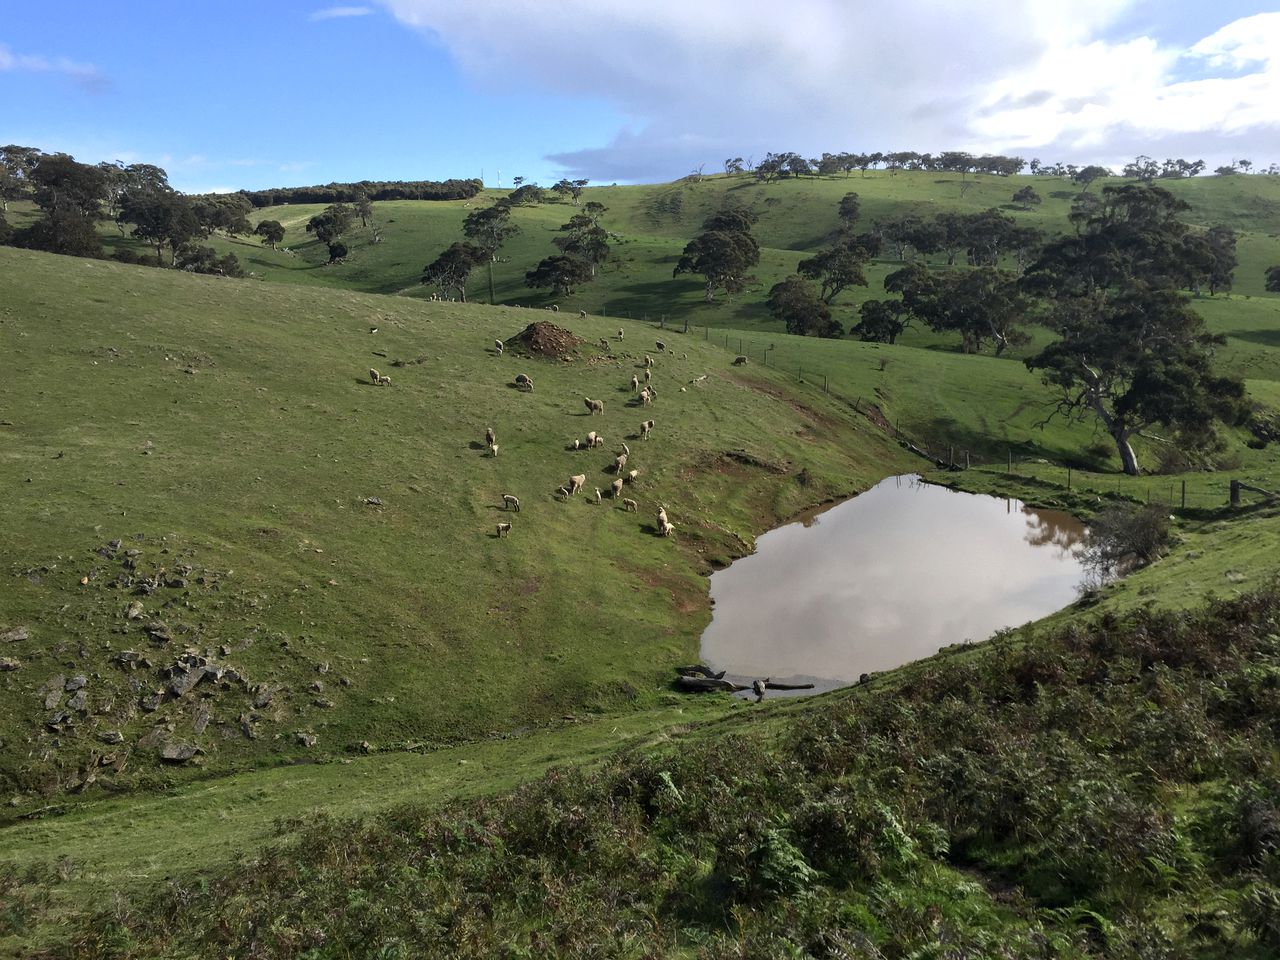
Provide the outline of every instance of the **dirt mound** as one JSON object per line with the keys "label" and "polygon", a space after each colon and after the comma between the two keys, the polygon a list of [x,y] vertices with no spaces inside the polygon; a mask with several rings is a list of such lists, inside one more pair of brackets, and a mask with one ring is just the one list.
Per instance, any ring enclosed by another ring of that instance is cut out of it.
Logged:
{"label": "dirt mound", "polygon": [[515,353],[551,359],[563,359],[574,353],[577,347],[587,342],[551,322],[539,321],[529,325],[520,333],[505,341],[506,348]]}

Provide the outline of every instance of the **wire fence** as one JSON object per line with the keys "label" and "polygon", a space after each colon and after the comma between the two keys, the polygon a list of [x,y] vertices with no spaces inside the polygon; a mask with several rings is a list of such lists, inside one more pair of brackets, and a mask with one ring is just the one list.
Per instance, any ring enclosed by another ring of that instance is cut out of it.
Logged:
{"label": "wire fence", "polygon": [[[762,333],[758,340],[740,331],[691,325],[687,319],[675,320],[662,314],[655,320],[644,314],[640,319],[662,330],[695,336],[735,353],[735,357],[794,375],[797,382],[840,400],[890,434],[904,448],[931,461],[938,468],[961,471],[975,469],[1009,474],[1100,498],[1116,497],[1183,509],[1211,509],[1280,502],[1280,494],[1262,486],[1269,478],[1234,478],[1223,472],[1170,477],[1152,474],[1133,477],[1121,473],[1093,471],[1055,461],[1050,452],[1027,440],[1009,445],[1000,453],[943,437],[924,437],[903,432],[900,422],[885,416],[876,399],[842,389],[843,385],[813,364],[790,358],[778,359],[773,339]],[[891,361],[885,357],[882,368]]]}

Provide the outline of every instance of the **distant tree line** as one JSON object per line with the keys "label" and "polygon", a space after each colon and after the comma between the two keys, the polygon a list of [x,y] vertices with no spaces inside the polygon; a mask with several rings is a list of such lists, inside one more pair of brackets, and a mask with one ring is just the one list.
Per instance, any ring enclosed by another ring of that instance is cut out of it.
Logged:
{"label": "distant tree line", "polygon": [[355,204],[362,196],[371,201],[404,200],[448,200],[469,199],[477,195],[484,187],[482,180],[472,178],[441,181],[365,181],[238,192],[256,208],[302,203]]}

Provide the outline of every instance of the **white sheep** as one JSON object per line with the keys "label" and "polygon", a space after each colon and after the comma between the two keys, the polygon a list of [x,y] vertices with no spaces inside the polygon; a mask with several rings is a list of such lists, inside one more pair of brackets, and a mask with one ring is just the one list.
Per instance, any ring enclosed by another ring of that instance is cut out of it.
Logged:
{"label": "white sheep", "polygon": [[486,427],[485,440],[486,445],[491,445],[496,442],[496,435],[494,429],[490,426]]}
{"label": "white sheep", "polygon": [[624,498],[622,502],[624,510],[630,512],[638,512],[638,504],[634,499]]}
{"label": "white sheep", "polygon": [[498,355],[502,355],[504,351],[504,342],[500,339],[495,339],[495,348]]}
{"label": "white sheep", "polygon": [[644,360],[644,364],[646,368],[650,368],[654,366],[654,359],[650,355],[646,354]]}
{"label": "white sheep", "polygon": [[602,502],[602,492],[600,488],[596,486],[595,491],[595,499],[598,504]]}
{"label": "white sheep", "polygon": [[624,330],[620,327],[617,333],[617,339],[620,341],[624,339]]}
{"label": "white sheep", "polygon": [[374,368],[369,368],[369,378],[372,384],[377,385],[383,385],[390,384],[390,377],[380,374],[378,370]]}
{"label": "white sheep", "polygon": [[621,475],[626,465],[628,459],[626,454],[619,454],[615,459],[614,464],[615,470],[618,475]]}
{"label": "white sheep", "polygon": [[664,505],[660,505],[657,517],[658,526],[660,527],[668,523],[668,517]]}
{"label": "white sheep", "polygon": [[699,384],[704,382],[707,380],[707,376],[708,375],[704,374],[698,377],[697,377],[690,381],[691,384]]}
{"label": "white sheep", "polygon": [[566,499],[571,495],[569,491],[565,486],[559,487],[557,492],[561,495],[562,499]]}
{"label": "white sheep", "polygon": [[652,431],[656,424],[655,420],[651,419],[643,422],[640,426],[640,435],[643,440],[648,440]]}
{"label": "white sheep", "polygon": [[497,443],[491,443],[489,446],[489,450],[491,457],[498,457],[499,447]]}
{"label": "white sheep", "polygon": [[633,393],[638,392],[640,383],[639,378],[634,374],[631,379],[631,384]]}
{"label": "white sheep", "polygon": [[638,478],[640,471],[637,469],[632,469],[627,474],[625,478],[629,483],[635,483]]}
{"label": "white sheep", "polygon": [[601,349],[606,352],[610,352],[610,341],[606,338],[600,338],[599,342]]}
{"label": "white sheep", "polygon": [[595,447],[601,447],[605,445],[605,437],[597,435],[594,440],[592,446]]}
{"label": "white sheep", "polygon": [[590,415],[593,415],[597,413],[603,414],[604,410],[604,402],[599,400],[594,400],[584,397],[584,403],[588,410]]}
{"label": "white sheep", "polygon": [[496,524],[497,536],[500,538],[505,536],[510,533],[512,526],[511,522],[504,522]]}
{"label": "white sheep", "polygon": [[559,308],[557,304],[553,304],[548,308],[553,312],[559,312]]}
{"label": "white sheep", "polygon": [[629,456],[630,452],[629,446],[625,442],[621,442],[621,452]]}
{"label": "white sheep", "polygon": [[621,495],[623,488],[623,481],[620,477],[611,483],[612,497],[617,500]]}
{"label": "white sheep", "polygon": [[580,309],[579,314],[579,318],[585,319],[588,315],[584,309]]}
{"label": "white sheep", "polygon": [[516,376],[514,382],[517,387],[531,391],[533,390],[533,380],[525,374],[521,373]]}
{"label": "white sheep", "polygon": [[590,431],[586,436],[586,446],[594,448],[597,437],[596,431]]}
{"label": "white sheep", "polygon": [[576,438],[570,442],[567,448],[571,450],[576,450],[580,449],[582,441]]}
{"label": "white sheep", "polygon": [[512,510],[515,512],[520,512],[520,501],[515,495],[507,494],[503,494],[502,497],[505,509]]}
{"label": "white sheep", "polygon": [[653,397],[650,387],[646,387],[639,394],[640,399],[643,406],[647,406],[651,404]]}
{"label": "white sheep", "polygon": [[580,474],[569,477],[568,495],[572,496],[578,492],[582,488],[586,481],[586,475]]}
{"label": "white sheep", "polygon": [[665,537],[670,537],[673,533],[675,528],[674,524],[668,521],[663,521],[659,526],[658,531],[660,536]]}
{"label": "white sheep", "polygon": [[644,371],[644,378],[646,382],[650,382],[652,379],[652,372],[649,368]]}

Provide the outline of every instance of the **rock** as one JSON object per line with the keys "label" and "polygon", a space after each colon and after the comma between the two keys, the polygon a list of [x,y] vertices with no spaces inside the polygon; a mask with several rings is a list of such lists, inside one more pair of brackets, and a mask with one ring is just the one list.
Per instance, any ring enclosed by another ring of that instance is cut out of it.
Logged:
{"label": "rock", "polygon": [[140,702],[140,708],[145,712],[155,712],[163,702],[163,692],[156,691],[143,698]]}
{"label": "rock", "polygon": [[82,675],[78,675],[71,678],[65,682],[64,689],[67,692],[72,692],[81,689],[87,685],[87,678]]}
{"label": "rock", "polygon": [[5,642],[16,642],[28,640],[30,636],[29,630],[26,627],[20,626],[8,629],[0,633],[0,641]]}
{"label": "rock", "polygon": [[175,669],[172,674],[167,689],[169,696],[176,699],[184,696],[194,688],[205,676],[205,667],[196,666],[189,669]]}
{"label": "rock", "polygon": [[179,742],[167,742],[160,749],[159,756],[163,761],[179,763],[190,761],[199,750],[194,744]]}
{"label": "rock", "polygon": [[115,664],[134,670],[142,658],[140,653],[132,650],[125,650],[117,653],[112,659]]}
{"label": "rock", "polygon": [[271,703],[279,689],[269,684],[261,684],[256,688],[253,704],[256,709],[261,709],[271,704]]}
{"label": "rock", "polygon": [[123,734],[119,731],[114,730],[110,731],[104,731],[98,734],[98,738],[102,743],[112,745],[123,743],[124,739]]}
{"label": "rock", "polygon": [[247,714],[242,714],[239,719],[241,731],[246,738],[251,740],[256,739],[256,732],[253,726],[252,717]]}
{"label": "rock", "polygon": [[298,732],[296,735],[297,742],[305,748],[310,748],[315,746],[318,741],[317,735],[303,732]]}
{"label": "rock", "polygon": [[9,658],[0,658],[0,672],[10,672],[19,670],[22,666],[21,662],[15,659]]}
{"label": "rock", "polygon": [[170,629],[166,623],[162,621],[154,621],[144,625],[144,630],[152,641],[158,644],[166,643],[172,641],[172,635]]}
{"label": "rock", "polygon": [[352,680],[347,677],[342,677],[338,680],[341,686],[348,687],[352,685]]}
{"label": "rock", "polygon": [[323,682],[319,680],[315,680],[310,683],[308,689],[312,692],[319,693],[323,692],[324,688]]}
{"label": "rock", "polygon": [[330,671],[330,666],[328,662],[321,662],[316,665],[316,671],[322,674],[326,674]]}
{"label": "rock", "polygon": [[87,702],[87,691],[79,689],[67,703],[67,709],[77,712],[82,712],[86,710]]}
{"label": "rock", "polygon": [[136,620],[142,617],[144,610],[142,603],[138,601],[133,601],[128,606],[125,613],[125,617],[130,620]]}
{"label": "rock", "polygon": [[210,715],[208,707],[202,704],[196,714],[193,725],[194,732],[198,735],[202,733],[208,725],[210,719]]}
{"label": "rock", "polygon": [[45,709],[55,709],[60,705],[64,691],[65,678],[61,675],[57,675],[49,680],[44,689],[46,693],[44,704]]}
{"label": "rock", "polygon": [[186,588],[187,584],[187,580],[182,577],[171,577],[166,580],[164,584],[167,588],[176,589]]}
{"label": "rock", "polygon": [[321,697],[313,700],[313,704],[317,707],[324,709],[332,709],[335,705],[333,701]]}
{"label": "rock", "polygon": [[119,539],[113,539],[108,544],[109,548],[113,551],[118,551],[122,545],[122,541]]}

